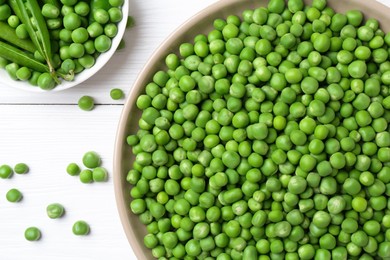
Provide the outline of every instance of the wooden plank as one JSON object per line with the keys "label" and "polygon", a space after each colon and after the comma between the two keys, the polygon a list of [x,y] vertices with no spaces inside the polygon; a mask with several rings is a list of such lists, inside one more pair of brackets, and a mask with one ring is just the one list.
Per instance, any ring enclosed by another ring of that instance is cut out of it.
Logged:
{"label": "wooden plank", "polygon": [[[50,105],[42,106],[8,106],[2,105],[0,109],[0,120],[3,124],[0,128],[0,164],[8,164],[13,165],[19,162],[26,162],[32,170],[26,175],[14,175],[12,179],[0,180],[0,258],[7,260],[34,259],[73,259],[135,259],[131,249],[126,239],[117,213],[112,180],[112,166],[113,146],[118,120],[121,110],[121,106],[99,106],[92,112],[82,111],[75,106],[54,106]],[[77,177],[69,176],[65,170],[68,163],[73,162],[81,164],[82,155],[89,150],[94,150],[101,155],[103,163],[110,173],[109,181],[105,183],[82,184]],[[63,204],[67,212],[63,218],[55,220],[48,218],[46,214],[46,205],[56,202]],[[72,234],[72,226],[74,222],[81,219],[87,221],[91,227],[91,235],[84,237],[78,237]],[[30,226],[38,226],[42,232],[42,241],[32,243],[24,239],[24,230]],[[10,188],[18,188],[23,194],[23,200],[19,203],[9,203],[4,196]]]}

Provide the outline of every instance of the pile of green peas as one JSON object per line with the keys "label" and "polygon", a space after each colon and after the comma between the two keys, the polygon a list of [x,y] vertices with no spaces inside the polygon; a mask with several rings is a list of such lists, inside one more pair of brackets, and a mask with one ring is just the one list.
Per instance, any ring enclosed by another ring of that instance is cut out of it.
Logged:
{"label": "pile of green peas", "polygon": [[148,233],[144,238],[144,243],[156,259],[208,259],[228,260],[249,259],[385,259],[390,257],[390,95],[390,34],[385,34],[379,27],[378,21],[372,18],[365,20],[361,11],[351,10],[342,15],[326,5],[326,0],[313,0],[311,5],[305,6],[302,0],[270,0],[267,6],[243,11],[241,17],[233,15],[213,21],[214,29],[207,34],[196,35],[193,42],[181,43],[177,54],[173,53],[166,56],[166,70],[157,71],[136,101],[137,107],[142,110],[138,131],[126,137],[135,158],[126,180],[131,186],[131,210],[146,227]]}
{"label": "pile of green peas", "polygon": [[[122,10],[122,6],[125,0],[94,0],[88,1],[66,0],[46,0],[41,2],[41,13],[45,20],[50,35],[53,65],[54,69],[66,80],[73,80],[74,75],[94,66],[96,59],[100,54],[108,51],[111,47],[112,40],[118,33],[117,23],[123,19]],[[16,80],[27,81],[34,86],[38,86],[45,90],[49,90],[55,87],[56,83],[48,72],[43,72],[35,71],[24,64],[18,64],[0,56],[0,68],[5,68],[11,78]],[[22,40],[29,40],[30,38],[27,27],[16,14],[15,15],[6,0],[0,1],[0,23],[4,22],[14,29],[15,36]],[[37,61],[45,64],[45,59],[37,49],[28,54]]]}
{"label": "pile of green peas", "polygon": [[[73,70],[77,71],[92,67],[94,65],[96,57],[101,53],[108,51],[111,46],[111,39],[117,35],[118,29],[116,24],[123,19],[121,8],[123,4],[124,0],[112,0],[108,1],[94,0],[89,4],[85,2],[74,0],[61,0],[63,5],[60,10],[48,12],[48,14],[53,12],[62,16],[62,26],[51,28],[56,31],[52,34],[54,39],[59,40],[59,56],[62,61],[61,68],[66,72]],[[43,12],[42,8],[42,14],[47,18],[52,18]],[[51,6],[50,9],[55,9],[55,6]]]}

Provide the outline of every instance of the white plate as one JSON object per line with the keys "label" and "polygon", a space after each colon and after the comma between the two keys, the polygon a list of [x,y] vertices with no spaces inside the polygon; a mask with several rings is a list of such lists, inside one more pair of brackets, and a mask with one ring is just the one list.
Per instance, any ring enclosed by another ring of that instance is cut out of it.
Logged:
{"label": "white plate", "polygon": [[127,19],[129,11],[129,0],[125,0],[122,7],[123,19],[118,24],[118,33],[112,40],[112,46],[107,52],[103,53],[97,58],[95,63],[93,67],[86,69],[80,73],[76,75],[73,81],[66,81],[62,80],[61,84],[57,85],[53,90],[47,91],[43,90],[37,86],[33,86],[27,82],[22,81],[18,81],[11,79],[7,72],[3,69],[0,69],[0,82],[4,85],[11,87],[28,91],[39,92],[48,92],[59,91],[67,89],[75,86],[83,82],[92,76],[100,70],[109,60],[115,52],[122,38],[126,28]]}

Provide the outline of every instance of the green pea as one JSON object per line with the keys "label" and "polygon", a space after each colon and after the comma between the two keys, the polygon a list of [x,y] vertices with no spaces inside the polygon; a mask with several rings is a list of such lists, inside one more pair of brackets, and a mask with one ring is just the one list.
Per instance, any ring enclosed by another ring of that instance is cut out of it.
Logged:
{"label": "green pea", "polygon": [[67,166],[66,170],[69,175],[74,176],[79,174],[80,173],[80,169],[78,165],[75,163],[71,163]]}
{"label": "green pea", "polygon": [[97,22],[92,22],[87,28],[87,29],[89,36],[94,38],[100,36],[104,31],[104,29],[102,25]]}
{"label": "green pea", "polygon": [[71,31],[76,29],[76,28],[80,27],[81,23],[81,20],[79,16],[75,13],[69,13],[65,15],[63,19],[63,24],[65,28],[66,29]]}
{"label": "green pea", "polygon": [[362,61],[356,60],[358,61],[353,61],[348,67],[348,71],[351,76],[351,77],[356,78],[362,78],[366,73],[367,68],[366,64]]}
{"label": "green pea", "polygon": [[351,11],[347,11],[346,14],[348,21],[348,23],[356,27],[357,27],[362,23],[363,19],[363,15],[361,11],[357,10],[349,10]]}
{"label": "green pea", "polygon": [[357,33],[359,39],[363,41],[369,41],[374,37],[374,33],[373,29],[369,27],[364,25],[364,26],[359,27]]}
{"label": "green pea", "polygon": [[113,7],[108,10],[108,12],[109,18],[112,23],[116,23],[121,21],[123,17],[123,15],[121,9],[117,7]]}
{"label": "green pea", "polygon": [[88,169],[85,169],[81,171],[79,175],[79,178],[82,183],[91,183],[93,180],[92,175],[92,171]]}
{"label": "green pea", "polygon": [[47,214],[49,218],[54,219],[62,217],[64,213],[64,208],[61,204],[57,203],[53,203],[53,204],[48,205],[46,209]]}
{"label": "green pea", "polygon": [[105,168],[101,167],[97,167],[93,169],[92,174],[93,181],[98,182],[103,182],[107,180],[107,170]]}
{"label": "green pea", "polygon": [[6,199],[10,202],[14,203],[19,202],[22,198],[23,197],[21,192],[17,189],[10,189],[6,194]]}
{"label": "green pea", "polygon": [[324,34],[320,34],[315,40],[313,44],[315,50],[317,50],[319,52],[325,52],[329,50],[330,46],[330,39],[328,35]]}
{"label": "green pea", "polygon": [[36,241],[40,239],[41,238],[41,234],[40,230],[36,227],[30,227],[25,230],[24,235],[26,239],[26,240],[31,241]]}
{"label": "green pea", "polygon": [[31,73],[30,69],[29,69],[26,67],[23,67],[19,68],[16,72],[16,76],[19,80],[26,81],[31,77]]}
{"label": "green pea", "polygon": [[27,25],[21,24],[16,27],[15,32],[18,38],[23,39],[27,39],[29,37],[28,32],[26,26]]}
{"label": "green pea", "polygon": [[29,168],[27,164],[23,163],[17,163],[14,167],[13,171],[18,174],[25,174],[29,172]]}
{"label": "green pea", "polygon": [[83,156],[82,161],[83,159],[83,164],[87,167],[93,169],[91,168],[95,168],[99,166],[100,166],[101,162],[100,156],[95,152],[94,151],[90,151],[86,153]]}
{"label": "green pea", "polygon": [[99,52],[103,53],[107,51],[111,48],[111,40],[108,36],[104,35],[98,35],[100,36],[96,37],[94,41],[95,49]]}
{"label": "green pea", "polygon": [[54,80],[50,74],[46,72],[44,73],[42,73],[38,78],[37,83],[40,88],[44,90],[50,90],[54,88],[56,84]]}
{"label": "green pea", "polygon": [[79,108],[85,111],[89,111],[93,109],[95,104],[94,103],[94,99],[92,97],[88,96],[83,96],[78,100],[78,104]]}
{"label": "green pea", "polygon": [[13,171],[13,169],[8,165],[5,164],[0,166],[0,176],[2,179],[6,179],[12,177]]}
{"label": "green pea", "polygon": [[90,231],[90,227],[88,223],[82,220],[78,220],[80,221],[77,221],[73,224],[72,229],[73,234],[78,235],[76,236],[81,236],[88,235],[88,234]]}

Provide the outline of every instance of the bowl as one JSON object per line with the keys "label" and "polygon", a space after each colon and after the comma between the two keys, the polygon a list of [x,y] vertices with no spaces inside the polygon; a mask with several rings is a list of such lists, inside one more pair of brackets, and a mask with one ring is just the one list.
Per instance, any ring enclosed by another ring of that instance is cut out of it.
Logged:
{"label": "bowl", "polygon": [[49,91],[43,90],[41,88],[30,85],[28,82],[18,81],[11,79],[8,74],[4,69],[0,69],[1,84],[11,87],[23,90],[35,92],[55,92],[67,89],[78,85],[85,81],[91,77],[99,71],[108,62],[115,52],[122,38],[126,28],[127,19],[129,11],[129,0],[125,0],[122,7],[123,19],[117,24],[118,32],[116,36],[112,39],[112,43],[111,47],[107,52],[100,54],[95,63],[91,68],[87,69],[76,75],[73,81],[66,81],[62,80],[61,84],[58,85],[53,89]]}
{"label": "bowl", "polygon": [[[267,5],[268,0],[223,0],[211,5],[191,18],[170,35],[154,53],[141,71],[126,100],[120,119],[116,138],[114,154],[114,177],[115,193],[118,210],[124,231],[135,254],[139,260],[154,259],[151,253],[151,250],[146,248],[143,243],[143,237],[147,234],[146,227],[141,223],[136,215],[132,213],[129,207],[131,200],[129,193],[131,185],[126,182],[126,176],[134,159],[131,149],[126,142],[126,137],[137,132],[138,128],[138,123],[141,113],[136,106],[136,100],[138,96],[144,92],[145,85],[152,80],[153,74],[159,70],[166,69],[164,61],[166,55],[172,52],[178,54],[178,48],[181,43],[186,42],[192,42],[195,35],[209,32],[212,28],[212,23],[215,18],[225,18],[231,14],[241,15],[242,10]],[[362,10],[366,18],[375,18],[380,21],[381,27],[384,31],[390,31],[390,9],[376,1],[356,0],[328,0],[328,6],[332,7],[338,12],[344,12],[348,10],[355,9]],[[306,5],[312,2],[305,0]]]}

